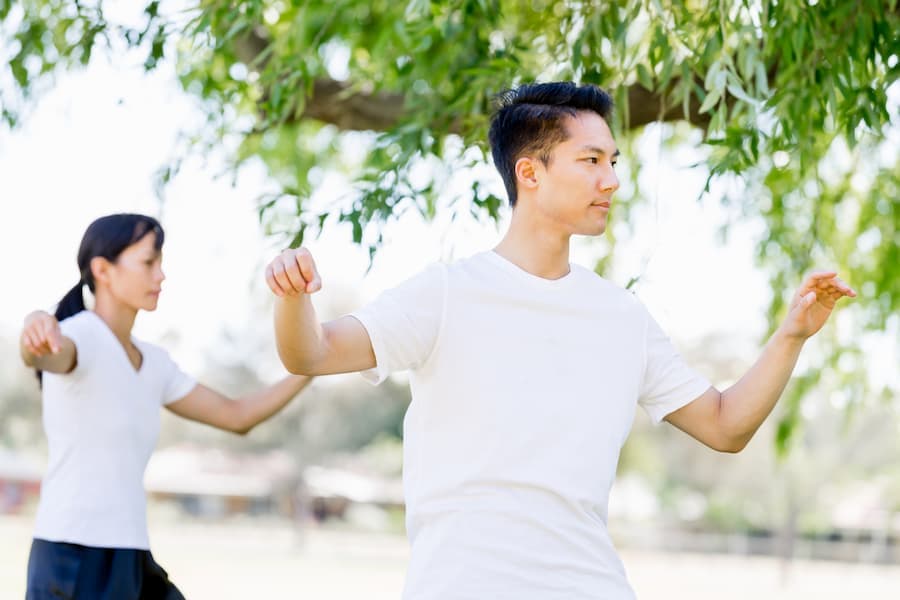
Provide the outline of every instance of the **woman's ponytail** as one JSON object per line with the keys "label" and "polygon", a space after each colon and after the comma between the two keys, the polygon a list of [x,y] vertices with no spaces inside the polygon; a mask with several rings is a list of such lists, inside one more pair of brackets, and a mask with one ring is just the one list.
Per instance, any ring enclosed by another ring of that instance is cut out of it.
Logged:
{"label": "woman's ponytail", "polygon": [[60,322],[67,318],[85,310],[86,308],[84,300],[83,291],[84,282],[80,281],[72,289],[67,292],[59,302],[55,311],[55,318]]}

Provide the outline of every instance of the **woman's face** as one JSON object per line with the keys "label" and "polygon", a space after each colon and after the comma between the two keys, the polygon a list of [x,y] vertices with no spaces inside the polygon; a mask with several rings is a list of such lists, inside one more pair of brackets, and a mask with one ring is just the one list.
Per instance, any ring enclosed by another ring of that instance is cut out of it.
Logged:
{"label": "woman's face", "polygon": [[161,289],[161,285],[165,277],[161,264],[163,255],[155,247],[156,233],[150,232],[124,250],[113,263],[107,265],[106,287],[115,299],[134,309],[151,311],[156,309]]}

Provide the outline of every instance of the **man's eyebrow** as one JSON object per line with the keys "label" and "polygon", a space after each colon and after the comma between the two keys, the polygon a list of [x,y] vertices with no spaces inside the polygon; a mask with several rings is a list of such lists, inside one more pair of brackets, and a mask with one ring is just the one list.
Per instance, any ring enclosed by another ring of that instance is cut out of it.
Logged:
{"label": "man's eyebrow", "polygon": [[[587,145],[582,147],[582,151],[602,155],[608,155],[607,151],[601,148],[594,146]],[[614,158],[620,156],[620,151],[621,150],[617,149],[610,155]]]}

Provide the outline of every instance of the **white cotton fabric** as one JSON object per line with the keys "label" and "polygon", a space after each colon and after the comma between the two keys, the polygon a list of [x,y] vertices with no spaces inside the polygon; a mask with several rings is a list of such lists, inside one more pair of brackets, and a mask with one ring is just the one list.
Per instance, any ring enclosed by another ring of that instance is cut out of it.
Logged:
{"label": "white cotton fabric", "polygon": [[491,251],[448,265],[436,264],[353,314],[368,331],[378,366],[364,375],[377,384],[392,372],[409,369],[412,400],[404,421],[404,483],[411,556],[404,597],[410,600],[529,600],[630,599],[634,596],[607,530],[607,502],[620,451],[639,403],[656,422],[704,393],[711,384],[687,366],[641,303],[631,294],[576,264],[562,279],[548,280],[532,275]]}
{"label": "white cotton fabric", "polygon": [[62,334],[73,341],[77,349],[77,367],[65,375],[45,372],[43,376],[43,422],[48,441],[49,462],[42,486],[34,533],[35,538],[99,547],[149,549],[143,481],[145,468],[158,438],[161,406],[183,398],[196,386],[195,380],[183,373],[164,350],[156,346],[133,339],[143,358],[140,370],[135,370],[123,346],[100,317],[91,311],[84,311],[60,322]]}

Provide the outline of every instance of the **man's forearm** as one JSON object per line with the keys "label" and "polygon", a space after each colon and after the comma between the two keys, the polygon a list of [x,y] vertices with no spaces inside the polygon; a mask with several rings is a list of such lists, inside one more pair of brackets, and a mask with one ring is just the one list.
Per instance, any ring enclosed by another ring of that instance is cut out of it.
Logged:
{"label": "man's forearm", "polygon": [[308,295],[304,294],[298,297],[278,298],[275,303],[274,317],[277,347],[280,358],[285,367],[292,373],[310,375],[316,362],[324,355],[324,334],[311,301]]}
{"label": "man's forearm", "polygon": [[719,418],[724,430],[742,445],[748,441],[771,412],[789,380],[805,340],[801,338],[786,335],[781,330],[777,330],[767,343],[762,353],[755,363],[737,382],[722,393]]}

